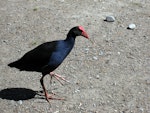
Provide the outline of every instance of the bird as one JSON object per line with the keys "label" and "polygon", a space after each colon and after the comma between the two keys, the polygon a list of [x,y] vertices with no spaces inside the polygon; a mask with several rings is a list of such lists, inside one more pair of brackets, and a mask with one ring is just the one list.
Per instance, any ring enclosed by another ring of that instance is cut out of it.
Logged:
{"label": "bird", "polygon": [[62,81],[68,82],[65,78],[58,74],[54,73],[54,71],[64,60],[71,51],[75,44],[75,40],[77,36],[82,36],[86,38],[87,39],[89,39],[89,37],[87,33],[83,27],[81,26],[76,26],[72,28],[71,28],[68,33],[66,37],[66,39],[61,40],[57,40],[49,42],[46,42],[38,46],[26,53],[18,60],[8,64],[8,66],[13,67],[20,69],[20,71],[34,71],[41,72],[42,74],[40,81],[45,97],[45,98],[49,103],[49,100],[53,99],[57,99],[50,95],[49,95],[45,87],[44,82],[44,77],[49,74],[52,80],[52,77],[56,78],[62,85]]}

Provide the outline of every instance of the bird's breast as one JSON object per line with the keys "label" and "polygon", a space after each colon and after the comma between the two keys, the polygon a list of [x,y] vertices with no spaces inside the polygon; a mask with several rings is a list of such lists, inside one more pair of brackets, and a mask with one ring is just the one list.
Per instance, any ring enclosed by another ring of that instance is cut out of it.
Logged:
{"label": "bird's breast", "polygon": [[54,66],[59,66],[70,52],[72,48],[68,47],[63,48],[62,46],[62,48],[58,48],[55,52],[53,52],[49,60],[49,65]]}

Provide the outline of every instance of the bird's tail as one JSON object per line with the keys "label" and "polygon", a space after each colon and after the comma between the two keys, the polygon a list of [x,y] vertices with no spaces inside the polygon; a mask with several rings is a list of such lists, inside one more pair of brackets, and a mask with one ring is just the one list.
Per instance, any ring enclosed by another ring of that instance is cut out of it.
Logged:
{"label": "bird's tail", "polygon": [[21,68],[22,64],[22,61],[21,60],[17,60],[17,61],[12,62],[7,65],[10,67]]}
{"label": "bird's tail", "polygon": [[34,71],[41,72],[41,67],[33,63],[33,65],[31,62],[31,64],[28,62],[24,61],[24,59],[20,59],[18,60],[8,64],[9,67],[13,67],[19,69],[21,71]]}

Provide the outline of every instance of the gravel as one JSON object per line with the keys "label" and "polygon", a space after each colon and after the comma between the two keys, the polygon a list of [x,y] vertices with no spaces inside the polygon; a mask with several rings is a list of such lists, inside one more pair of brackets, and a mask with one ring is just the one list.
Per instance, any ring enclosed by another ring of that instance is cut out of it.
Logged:
{"label": "gravel", "polygon": [[[150,23],[150,0],[135,0],[137,1],[129,0],[121,0],[117,1],[109,0],[62,0],[51,1],[47,0],[0,0],[0,70],[1,74],[0,79],[0,111],[3,113],[149,113],[150,103],[149,104],[150,81],[149,77],[150,73],[150,29],[149,31]],[[7,64],[18,59],[27,52],[42,43],[48,41],[64,39],[69,29],[78,25],[82,25],[88,33],[90,38],[95,43],[93,44],[88,40],[82,37],[77,37],[75,47],[60,67],[55,70],[56,73],[66,77],[71,83],[66,83],[62,87],[54,78],[52,84],[50,84],[50,77],[46,76],[44,80],[49,93],[53,92],[56,93],[55,97],[67,99],[65,100],[50,100],[50,104],[45,100],[40,83],[41,73],[33,72],[20,71],[14,68],[7,67]],[[115,16],[116,20],[113,22],[107,22],[103,21],[109,15]],[[137,26],[134,30],[127,30],[129,23],[134,24]]]}

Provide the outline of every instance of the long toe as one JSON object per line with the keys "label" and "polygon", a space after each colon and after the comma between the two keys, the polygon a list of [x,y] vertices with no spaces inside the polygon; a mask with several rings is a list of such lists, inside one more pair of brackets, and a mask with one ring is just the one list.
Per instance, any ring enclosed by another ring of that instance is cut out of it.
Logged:
{"label": "long toe", "polygon": [[66,100],[63,98],[58,98],[53,96],[56,94],[51,94],[53,95],[48,95],[48,100]]}
{"label": "long toe", "polygon": [[[64,85],[62,81],[70,83],[70,82],[60,75],[57,74],[53,72],[48,73],[51,75],[49,76],[53,77],[58,80],[61,85]],[[51,79],[52,79],[53,78],[51,78]]]}

